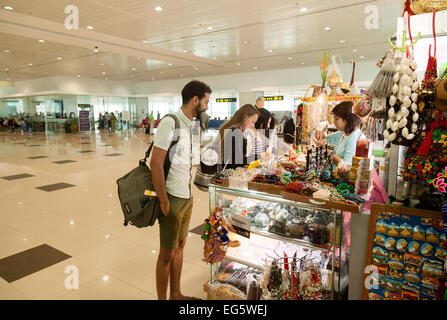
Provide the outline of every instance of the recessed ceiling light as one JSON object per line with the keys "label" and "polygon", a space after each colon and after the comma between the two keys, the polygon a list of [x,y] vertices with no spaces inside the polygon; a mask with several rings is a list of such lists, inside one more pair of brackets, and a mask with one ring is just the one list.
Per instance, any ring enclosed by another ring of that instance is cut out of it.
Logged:
{"label": "recessed ceiling light", "polygon": [[141,41],[144,43],[147,43],[147,41],[145,40]]}
{"label": "recessed ceiling light", "polygon": [[82,76],[81,75],[77,75],[78,78]]}
{"label": "recessed ceiling light", "polygon": [[325,28],[326,31],[331,31],[331,27],[328,26],[326,27]]}
{"label": "recessed ceiling light", "polygon": [[72,221],[71,219],[70,224],[73,225],[74,223],[73,219]]}
{"label": "recessed ceiling light", "polygon": [[106,72],[102,72],[102,75],[106,75]]}
{"label": "recessed ceiling light", "polygon": [[108,275],[104,275],[103,277],[103,281],[108,281],[109,280],[109,276]]}
{"label": "recessed ceiling light", "polygon": [[302,62],[301,65],[304,65],[306,63]]}
{"label": "recessed ceiling light", "polygon": [[94,49],[93,52],[98,53],[100,51],[98,49]]}
{"label": "recessed ceiling light", "polygon": [[288,57],[288,60],[292,60],[293,58],[292,57]]}
{"label": "recessed ceiling light", "polygon": [[89,30],[93,30],[95,28],[92,26],[87,26],[86,28]]}
{"label": "recessed ceiling light", "polygon": [[31,66],[34,64],[30,63],[27,65]]}
{"label": "recessed ceiling light", "polygon": [[57,57],[58,60],[62,60],[62,57]]}
{"label": "recessed ceiling light", "polygon": [[41,39],[37,41],[41,42],[39,43],[45,43],[46,41]]}
{"label": "recessed ceiling light", "polygon": [[155,6],[155,11],[161,12],[163,9],[161,6],[157,6],[156,8]]}
{"label": "recessed ceiling light", "polygon": [[307,12],[308,10],[308,9],[304,7],[299,10],[302,12]]}
{"label": "recessed ceiling light", "polygon": [[259,68],[255,66],[255,67],[252,68],[255,70],[257,70]]}
{"label": "recessed ceiling light", "polygon": [[4,9],[12,11],[13,9],[14,11],[14,8],[10,6],[4,6]]}
{"label": "recessed ceiling light", "polygon": [[271,53],[274,51],[271,49],[269,49],[268,52]]}
{"label": "recessed ceiling light", "polygon": [[353,49],[354,54],[355,53],[359,51],[357,49]]}
{"label": "recessed ceiling light", "polygon": [[340,40],[340,43],[345,43],[347,41],[345,40]]}
{"label": "recessed ceiling light", "polygon": [[152,76],[152,80],[155,80],[154,76],[153,78]]}
{"label": "recessed ceiling light", "polygon": [[209,26],[208,28],[207,26],[207,30],[213,30],[213,27]]}
{"label": "recessed ceiling light", "polygon": [[167,64],[170,66],[172,66],[172,64],[170,63]]}
{"label": "recessed ceiling light", "polygon": [[8,71],[10,69],[6,68],[5,67],[4,71]]}
{"label": "recessed ceiling light", "polygon": [[200,69],[196,67],[193,69],[198,70]]}
{"label": "recessed ceiling light", "polygon": [[242,64],[239,62],[235,63],[239,66]]}
{"label": "recessed ceiling light", "polygon": [[248,40],[244,40],[243,42],[244,44],[248,44],[250,42]]}
{"label": "recessed ceiling light", "polygon": [[360,56],[360,59],[364,59],[366,57],[364,56]]}
{"label": "recessed ceiling light", "polygon": [[183,50],[184,53],[188,53],[188,50]]}
{"label": "recessed ceiling light", "polygon": [[132,68],[133,71],[136,71],[136,68]]}
{"label": "recessed ceiling light", "polygon": [[104,66],[104,63],[100,63],[100,66]]}
{"label": "recessed ceiling light", "polygon": [[10,53],[10,50],[9,49],[5,49],[4,52],[6,53]]}
{"label": "recessed ceiling light", "polygon": [[215,58],[214,56],[213,60],[217,60],[216,56]]}

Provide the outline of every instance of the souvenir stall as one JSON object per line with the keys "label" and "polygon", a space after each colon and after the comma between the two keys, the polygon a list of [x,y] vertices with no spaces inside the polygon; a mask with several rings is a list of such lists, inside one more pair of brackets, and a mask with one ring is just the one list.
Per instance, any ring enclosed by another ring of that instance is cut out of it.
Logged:
{"label": "souvenir stall", "polygon": [[[390,49],[377,63],[379,73],[366,91],[359,90],[354,83],[355,61],[350,84],[344,82],[335,57],[323,52],[321,60],[322,85],[312,85],[295,110],[296,128],[294,151],[283,157],[255,161],[247,167],[234,170],[219,169],[209,185],[210,217],[204,222],[204,261],[210,265],[210,280],[203,285],[209,299],[263,299],[286,300],[353,299],[442,299],[444,294],[447,216],[441,213],[446,196],[447,178],[447,96],[447,72],[438,69],[439,39],[447,34],[447,26],[436,25],[436,16],[443,15],[443,21],[447,20],[446,11],[399,17],[396,42],[389,39]],[[331,131],[334,122],[330,112],[334,106],[343,101],[353,101],[353,112],[362,119],[362,137],[357,140],[356,153],[351,163],[333,164],[334,145],[317,146],[316,137],[322,131]],[[372,151],[376,142],[387,146],[381,154]],[[417,3],[409,1],[405,7],[407,11]],[[427,8],[425,1],[418,1],[418,8]],[[369,279],[373,286],[365,290],[364,285]],[[425,60],[417,55],[425,51]]]}
{"label": "souvenir stall", "polygon": [[447,161],[447,129],[446,122],[447,110],[446,87],[447,77],[445,59],[447,52],[447,28],[445,22],[447,18],[447,11],[436,12],[435,8],[447,9],[447,3],[441,8],[441,2],[422,1],[412,2],[408,1],[403,17],[398,20],[397,42],[389,41],[391,48],[379,63],[381,69],[367,93],[371,100],[372,109],[377,111],[383,120],[383,125],[380,130],[389,148],[388,184],[385,184],[390,201],[385,205],[373,205],[369,219],[368,233],[365,251],[366,255],[364,265],[368,270],[364,280],[369,283],[369,287],[363,288],[363,299],[394,300],[438,300],[447,299],[445,292],[445,272],[447,265],[447,252],[446,229],[447,231],[445,181]]}
{"label": "souvenir stall", "polygon": [[[202,238],[204,242],[204,261],[210,264],[210,281],[203,285],[209,299],[260,299],[295,300],[346,299],[350,280],[349,273],[349,252],[350,240],[348,215],[360,213],[369,198],[371,186],[371,164],[368,140],[359,140],[352,163],[337,166],[333,163],[334,145],[316,146],[311,141],[314,131],[309,129],[317,127],[326,130],[330,122],[330,109],[340,101],[354,101],[358,112],[363,113],[365,97],[356,92],[354,85],[343,85],[334,57],[329,77],[330,93],[322,86],[311,86],[314,90],[313,97],[301,98],[305,103],[301,121],[303,125],[301,136],[288,155],[273,159],[257,160],[247,167],[233,170],[220,169],[209,184],[210,216],[205,222]],[[345,91],[338,91],[341,86]]]}

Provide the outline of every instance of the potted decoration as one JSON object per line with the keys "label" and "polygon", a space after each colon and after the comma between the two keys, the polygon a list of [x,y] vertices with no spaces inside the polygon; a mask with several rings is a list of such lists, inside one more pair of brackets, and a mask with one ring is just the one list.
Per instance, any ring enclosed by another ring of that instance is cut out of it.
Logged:
{"label": "potted decoration", "polygon": [[320,57],[320,69],[322,81],[322,87],[314,86],[314,91],[313,95],[314,97],[319,95],[322,92],[326,85],[327,76],[329,63],[329,53],[327,52],[323,52],[323,57]]}

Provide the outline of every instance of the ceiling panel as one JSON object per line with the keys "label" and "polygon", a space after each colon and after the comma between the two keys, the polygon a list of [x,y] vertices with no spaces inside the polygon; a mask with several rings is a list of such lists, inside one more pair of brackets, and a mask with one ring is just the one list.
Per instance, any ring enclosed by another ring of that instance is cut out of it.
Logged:
{"label": "ceiling panel", "polygon": [[[94,53],[90,50],[68,44],[40,43],[34,39],[0,33],[0,81],[5,75],[4,68],[8,68],[14,80],[60,75],[73,76],[79,75],[89,78],[129,81],[143,81],[173,79],[182,76],[186,77],[254,71],[255,66],[260,70],[292,68],[319,64],[319,57],[324,49],[339,55],[344,62],[353,59],[359,61],[361,55],[366,60],[376,60],[387,48],[386,38],[395,33],[396,21],[402,10],[401,1],[378,0],[374,1],[351,0],[291,1],[250,0],[246,1],[234,0],[212,0],[205,2],[201,0],[166,0],[162,1],[142,0],[2,0],[2,6],[9,5],[15,8],[14,12],[61,23],[65,20],[64,8],[68,5],[77,5],[80,10],[80,26],[93,25],[97,32],[137,41],[180,52],[187,50],[196,56],[213,59],[225,63],[226,67],[220,71],[204,68],[196,69],[189,67],[187,62],[169,66],[166,62],[141,59],[118,54],[104,52]],[[380,30],[366,30],[364,26],[366,5],[377,5],[380,9]],[[160,4],[165,8],[162,12],[155,12],[154,7]],[[308,12],[300,12],[301,7],[308,7]],[[326,32],[324,26],[330,26],[332,31]],[[12,53],[4,53],[6,48]],[[354,54],[353,49],[359,50]]]}

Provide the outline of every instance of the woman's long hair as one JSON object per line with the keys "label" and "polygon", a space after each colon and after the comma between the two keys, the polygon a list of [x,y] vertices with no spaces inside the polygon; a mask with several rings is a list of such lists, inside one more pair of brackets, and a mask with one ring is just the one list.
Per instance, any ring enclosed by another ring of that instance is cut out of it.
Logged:
{"label": "woman's long hair", "polygon": [[254,106],[250,104],[245,104],[237,110],[235,114],[231,118],[228,122],[224,123],[219,130],[219,133],[221,141],[221,159],[224,154],[224,138],[225,130],[237,128],[241,129],[243,125],[246,118],[255,115],[259,115],[259,109]]}

